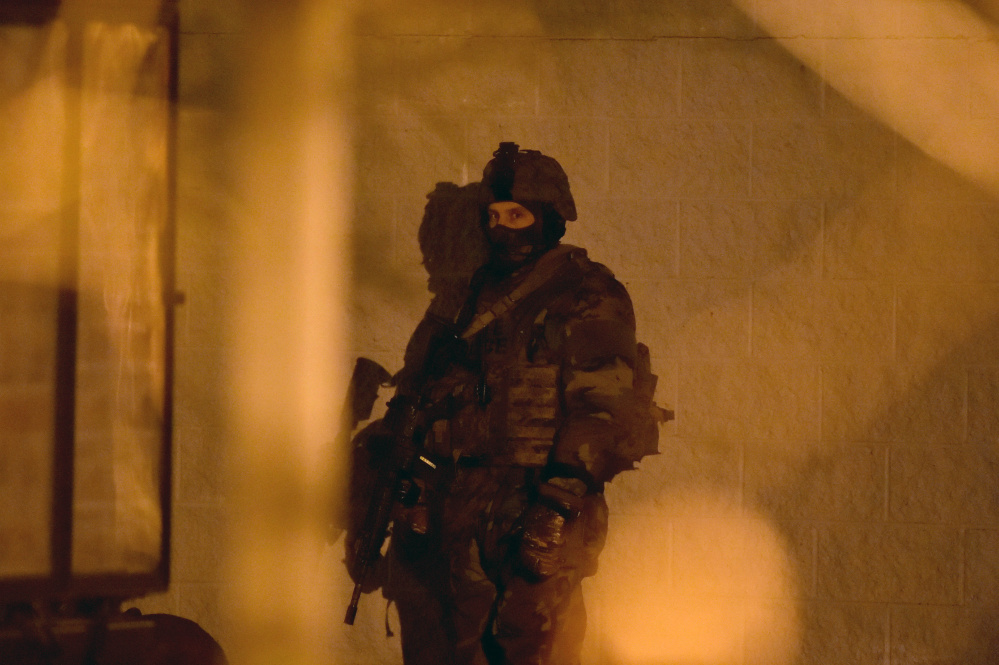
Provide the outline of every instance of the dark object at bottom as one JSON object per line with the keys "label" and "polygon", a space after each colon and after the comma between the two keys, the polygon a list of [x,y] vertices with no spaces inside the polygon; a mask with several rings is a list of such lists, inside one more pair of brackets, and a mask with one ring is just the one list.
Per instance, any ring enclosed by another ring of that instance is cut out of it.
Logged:
{"label": "dark object at bottom", "polygon": [[0,665],[227,665],[227,660],[219,644],[194,621],[166,614],[142,615],[137,609],[107,617],[41,618],[27,615],[16,617],[0,625]]}

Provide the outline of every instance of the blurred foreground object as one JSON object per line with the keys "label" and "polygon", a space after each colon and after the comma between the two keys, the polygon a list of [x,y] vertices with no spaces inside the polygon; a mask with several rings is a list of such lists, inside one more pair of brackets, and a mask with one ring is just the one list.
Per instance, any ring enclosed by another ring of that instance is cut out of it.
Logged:
{"label": "blurred foreground object", "polygon": [[347,325],[344,302],[351,279],[347,245],[352,178],[348,112],[351,97],[348,26],[353,3],[339,0],[304,0],[289,3],[264,1],[245,3],[249,45],[241,66],[237,157],[233,163],[239,191],[238,230],[230,239],[229,296],[224,318],[225,368],[229,376],[223,409],[234,508],[228,525],[221,613],[230,623],[225,642],[228,658],[243,665],[330,663],[328,631],[332,619],[332,572],[320,564],[328,531],[340,463],[333,449],[350,369],[343,360]]}
{"label": "blurred foreground object", "polygon": [[[787,0],[734,0],[737,5],[803,63],[819,73],[833,87],[859,107],[865,109],[929,155],[996,196],[999,192],[999,123],[994,122],[999,109],[999,44],[995,39],[999,9],[994,1],[940,0],[896,3],[885,0],[845,0],[835,3],[805,3]],[[888,16],[893,21],[886,26],[872,18]]]}
{"label": "blurred foreground object", "polygon": [[0,633],[0,665],[67,665],[99,663],[103,665],[227,665],[227,660],[219,644],[193,621],[172,615],[160,614],[143,615],[134,609],[121,613],[115,603],[100,601],[82,601],[71,605],[67,604],[42,610],[28,607],[8,607]]}
{"label": "blurred foreground object", "polygon": [[[172,338],[174,295],[173,163],[177,17],[173,2],[4,2],[0,4],[0,463],[0,641],[0,662],[157,662],[156,650],[172,639],[187,641],[181,618],[143,619],[117,611],[122,600],[166,589],[169,571],[170,527]],[[222,662],[215,658],[189,662]]]}

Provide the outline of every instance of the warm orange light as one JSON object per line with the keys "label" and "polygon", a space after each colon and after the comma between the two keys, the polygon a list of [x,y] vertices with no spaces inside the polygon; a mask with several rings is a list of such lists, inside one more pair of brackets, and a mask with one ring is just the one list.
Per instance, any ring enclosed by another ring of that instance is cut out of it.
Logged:
{"label": "warm orange light", "polygon": [[233,305],[225,324],[230,349],[227,410],[236,496],[229,551],[227,596],[224,610],[234,624],[226,650],[231,663],[328,663],[329,635],[333,568],[322,558],[337,470],[332,443],[346,390],[344,295],[350,278],[345,243],[350,198],[349,139],[345,118],[349,91],[344,76],[349,45],[340,39],[349,10],[341,3],[320,0],[289,5],[257,3],[251,11],[253,49],[246,53],[240,164],[242,204],[237,213],[239,228],[233,254]]}
{"label": "warm orange light", "polygon": [[615,517],[604,556],[614,563],[603,568],[587,592],[598,613],[602,634],[590,638],[612,661],[639,665],[657,663],[742,663],[744,647],[747,657],[776,665],[791,662],[798,649],[798,616],[793,598],[797,588],[797,576],[778,531],[768,520],[729,508],[716,495],[675,493],[665,504],[620,506],[626,513]]}

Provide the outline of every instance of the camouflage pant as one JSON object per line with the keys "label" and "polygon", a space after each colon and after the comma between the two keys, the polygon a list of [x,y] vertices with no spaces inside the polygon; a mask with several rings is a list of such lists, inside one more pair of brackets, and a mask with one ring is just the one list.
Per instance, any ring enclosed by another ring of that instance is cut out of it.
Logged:
{"label": "camouflage pant", "polygon": [[578,663],[586,619],[580,584],[584,577],[594,574],[606,531],[607,507],[601,495],[588,496],[586,511],[570,524],[566,542],[560,552],[562,564],[558,573],[543,581],[531,581],[517,568],[518,519],[528,504],[532,472],[518,467],[484,467],[458,470],[446,496],[431,498],[432,529],[430,536],[395,535],[392,546],[390,578],[385,585],[385,595],[397,603],[401,620],[404,662],[408,665],[451,663],[455,665],[491,665],[508,664],[569,665]]}

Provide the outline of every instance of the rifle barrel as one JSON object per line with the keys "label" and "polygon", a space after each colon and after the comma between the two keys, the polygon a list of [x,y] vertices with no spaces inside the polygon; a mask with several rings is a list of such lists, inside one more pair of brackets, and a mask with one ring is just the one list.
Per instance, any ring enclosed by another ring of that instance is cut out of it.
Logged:
{"label": "rifle barrel", "polygon": [[353,625],[355,620],[358,609],[362,586],[361,582],[357,582],[354,586],[350,603],[349,603],[344,621],[348,625]]}

